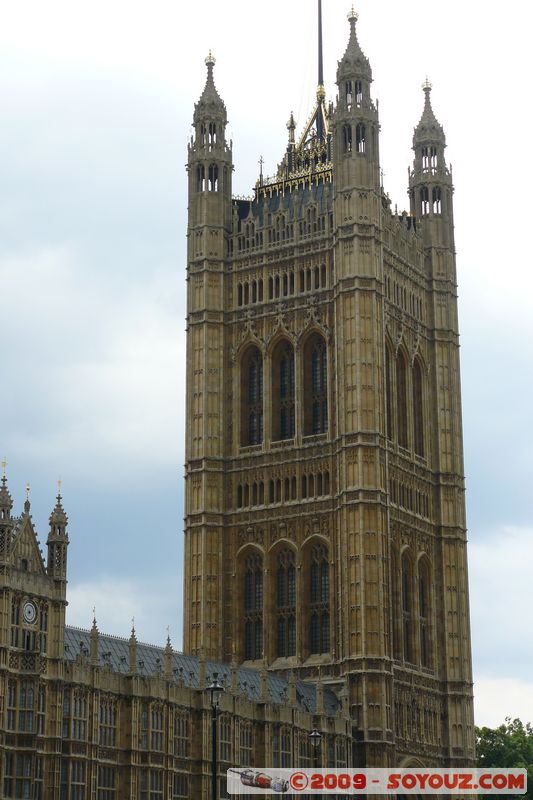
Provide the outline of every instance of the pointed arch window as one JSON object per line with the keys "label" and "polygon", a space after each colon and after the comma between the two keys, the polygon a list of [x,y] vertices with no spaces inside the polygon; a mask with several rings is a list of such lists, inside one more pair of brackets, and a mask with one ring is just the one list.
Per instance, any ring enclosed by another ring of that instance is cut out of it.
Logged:
{"label": "pointed arch window", "polygon": [[433,187],[432,192],[432,205],[434,214],[441,214],[442,210],[442,206],[441,191],[440,187]]}
{"label": "pointed arch window", "polygon": [[359,80],[355,80],[355,99],[356,105],[359,109],[362,104],[363,95],[362,86],[362,82]]}
{"label": "pointed arch window", "polygon": [[402,557],[401,582],[402,604],[403,634],[403,655],[406,662],[413,663],[413,616],[412,575],[412,567],[411,560],[408,554],[404,553]]}
{"label": "pointed arch window", "polygon": [[209,167],[209,175],[208,173],[209,181],[209,190],[215,192],[213,191],[218,191],[218,166],[215,164],[211,164]]}
{"label": "pointed arch window", "polygon": [[258,554],[248,555],[245,561],[244,582],[244,660],[256,660],[262,658],[263,654],[263,565],[261,556]]}
{"label": "pointed arch window", "polygon": [[346,102],[347,110],[350,111],[352,106],[353,100],[353,90],[351,81],[347,81],[345,85],[345,90]]}
{"label": "pointed arch window", "polygon": [[295,429],[295,405],[294,350],[291,344],[285,340],[278,344],[274,352],[272,366],[273,371],[272,378],[273,413],[272,426],[274,440],[283,440],[293,438]]}
{"label": "pointed arch window", "polygon": [[294,656],[296,652],[296,580],[295,557],[294,552],[288,548],[280,552],[277,559],[276,580],[277,651],[277,657],[287,657]]}
{"label": "pointed arch window", "polygon": [[401,349],[398,353],[396,361],[396,385],[397,415],[397,426],[398,444],[404,448],[408,448],[408,427],[407,404],[407,376],[406,359]]}
{"label": "pointed arch window", "polygon": [[422,150],[422,168],[423,172],[427,172],[429,168],[429,159],[430,161],[429,152],[429,148],[427,147],[423,147]]}
{"label": "pointed arch window", "polygon": [[356,151],[359,153],[366,153],[366,127],[364,123],[358,123],[356,127]]}
{"label": "pointed arch window", "polygon": [[416,454],[422,457],[425,457],[424,426],[423,401],[423,388],[422,371],[419,359],[416,358],[413,367],[413,408],[414,430],[414,449]]}
{"label": "pointed arch window", "polygon": [[205,185],[205,166],[201,163],[197,168],[197,192],[201,192],[205,191],[206,186]]}
{"label": "pointed arch window", "polygon": [[260,444],[263,439],[263,360],[259,349],[254,346],[247,350],[242,362],[241,373],[241,442],[243,446]]}
{"label": "pointed arch window", "polygon": [[325,340],[318,334],[313,334],[307,341],[304,348],[304,435],[311,435],[325,433],[328,429],[328,413],[327,390],[328,386],[327,373],[327,352]]}
{"label": "pointed arch window", "polygon": [[419,615],[419,620],[420,628],[419,632],[420,638],[420,660],[421,666],[427,668],[431,667],[430,633],[430,610],[431,606],[430,589],[430,572],[428,563],[426,559],[422,558],[419,563],[418,575]]}
{"label": "pointed arch window", "polygon": [[311,654],[316,654],[328,652],[330,648],[330,625],[329,602],[329,571],[328,548],[322,544],[317,544],[312,549],[309,576],[310,623],[309,634],[309,649]]}
{"label": "pointed arch window", "polygon": [[429,214],[429,191],[427,186],[423,186],[420,190],[420,203],[421,215],[425,216]]}
{"label": "pointed arch window", "polygon": [[348,153],[352,152],[352,129],[351,125],[343,125],[343,142],[344,152]]}

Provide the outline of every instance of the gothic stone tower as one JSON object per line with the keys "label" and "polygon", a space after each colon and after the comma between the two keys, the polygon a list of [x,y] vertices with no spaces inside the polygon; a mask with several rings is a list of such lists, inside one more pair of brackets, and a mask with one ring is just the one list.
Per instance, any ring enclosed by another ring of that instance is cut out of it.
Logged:
{"label": "gothic stone tower", "polygon": [[315,110],[298,141],[291,114],[287,148],[274,178],[260,177],[250,200],[231,199],[232,152],[225,140],[226,109],[213,84],[213,57],[207,58],[207,84],[194,112],[194,134],[189,147],[188,303],[185,576],[185,651],[280,671],[296,670],[309,681],[319,675],[334,689],[347,679],[357,764],[379,765],[408,763],[469,764],[473,758],[473,724],[456,287],[451,174],[444,159],[445,137],[431,109],[429,84],[424,86],[425,107],[414,136],[414,165],[409,174],[410,213],[393,214],[380,182],[378,110],[369,93],[373,74],[356,36],[356,15],[351,13],[348,47],[337,68],[337,104],[326,104],[320,69]]}

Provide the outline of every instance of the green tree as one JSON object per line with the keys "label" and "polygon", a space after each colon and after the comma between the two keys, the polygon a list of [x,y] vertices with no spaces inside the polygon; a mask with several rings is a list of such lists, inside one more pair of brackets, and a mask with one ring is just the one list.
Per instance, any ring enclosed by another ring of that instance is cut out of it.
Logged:
{"label": "green tree", "polygon": [[[525,725],[518,719],[507,717],[505,723],[494,729],[486,727],[476,727],[477,766],[481,767],[526,768],[528,772],[528,789],[527,794],[521,796],[533,800],[533,727],[530,722]],[[496,795],[490,795],[493,799]]]}

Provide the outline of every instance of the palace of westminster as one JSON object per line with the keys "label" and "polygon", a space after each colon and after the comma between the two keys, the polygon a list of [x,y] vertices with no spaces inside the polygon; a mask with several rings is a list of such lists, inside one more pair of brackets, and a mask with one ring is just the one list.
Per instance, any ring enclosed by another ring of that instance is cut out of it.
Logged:
{"label": "palace of westminster", "polygon": [[[372,69],[360,46],[352,10],[347,48],[337,65],[337,101],[326,103],[320,42],[316,107],[299,137],[291,114],[286,148],[274,177],[260,175],[250,199],[232,197],[232,149],[226,138],[226,108],[214,85],[214,57],[207,56],[207,82],[194,111],[194,132],[188,147],[187,368],[186,496],[183,653],[127,639],[66,626],[68,531],[61,495],[51,514],[45,554],[40,550],[27,499],[21,516],[14,516],[5,474],[0,486],[0,797],[39,800],[183,800],[210,797],[211,707],[206,688],[216,675],[224,687],[218,714],[219,797],[226,798],[226,770],[231,767],[307,767],[316,757],[322,766],[469,766],[475,759],[462,441],[452,175],[445,161],[445,135],[432,110],[429,83],[424,84],[424,107],[413,137],[414,162],[409,172],[410,213],[395,214],[380,181],[378,109],[370,94]],[[318,756],[312,749],[309,733],[322,733]]]}

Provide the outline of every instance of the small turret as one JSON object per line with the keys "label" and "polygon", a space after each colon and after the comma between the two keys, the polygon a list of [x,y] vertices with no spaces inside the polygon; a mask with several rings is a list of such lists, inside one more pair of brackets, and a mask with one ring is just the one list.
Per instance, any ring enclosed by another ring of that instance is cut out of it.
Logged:
{"label": "small turret", "polygon": [[372,73],[370,62],[361,49],[357,36],[356,29],[357,15],[353,8],[348,16],[350,27],[350,36],[344,56],[338,63],[337,74],[337,84],[339,88],[339,106],[351,110],[354,106],[360,108],[370,105],[370,85],[372,81]]}
{"label": "small turret", "polygon": [[99,633],[98,629],[95,615],[93,615],[93,621],[91,630],[90,635],[90,661],[92,666],[98,666],[99,662]]}
{"label": "small turret", "polygon": [[6,563],[9,559],[11,550],[12,538],[12,526],[11,511],[13,506],[13,502],[7,486],[6,469],[7,463],[5,458],[2,463],[3,473],[0,485],[0,563]]}
{"label": "small turret", "polygon": [[195,105],[193,120],[195,128],[197,144],[207,146],[210,150],[223,146],[225,129],[227,122],[227,114],[225,105],[217,91],[214,81],[214,66],[216,61],[210,50],[205,60],[207,68],[207,77],[205,86],[199,101]]}
{"label": "small turret", "polygon": [[452,199],[453,189],[451,173],[446,164],[444,156],[446,141],[443,128],[436,118],[431,103],[431,85],[427,78],[422,87],[425,96],[423,112],[419,122],[414,131],[413,140],[414,159],[413,168],[409,172],[409,190],[411,214],[422,220],[424,238],[426,245],[453,247],[453,214]]}
{"label": "small turret", "polygon": [[171,644],[170,635],[167,635],[167,640],[165,649],[164,654],[164,676],[166,680],[170,681],[172,678],[172,662],[173,650]]}
{"label": "small turret", "polygon": [[[69,541],[67,530],[68,518],[62,506],[62,499],[59,488],[55,506],[49,518],[50,530],[47,541],[48,553],[47,568],[47,572],[49,576],[59,580],[66,580],[67,568],[67,552]],[[29,514],[29,499],[25,504],[25,513]]]}
{"label": "small turret", "polygon": [[129,674],[132,675],[136,674],[137,670],[137,642],[134,625],[132,621],[132,627],[128,645]]}
{"label": "small turret", "polygon": [[350,187],[376,189],[380,186],[379,153],[379,128],[378,111],[371,98],[370,87],[372,80],[372,72],[369,61],[362,50],[357,37],[356,29],[357,15],[352,8],[348,18],[350,26],[350,34],[348,44],[343,57],[338,63],[337,75],[338,95],[333,125],[334,134],[333,143],[334,163],[336,170],[336,180],[339,187]]}
{"label": "small turret", "polygon": [[210,51],[205,61],[207,68],[207,79],[203,92],[195,106],[193,118],[194,134],[189,146],[189,180],[190,196],[206,193],[215,193],[231,198],[231,148],[227,145],[225,137],[227,122],[227,114],[225,105],[217,91],[214,81],[214,71],[215,59]]}

